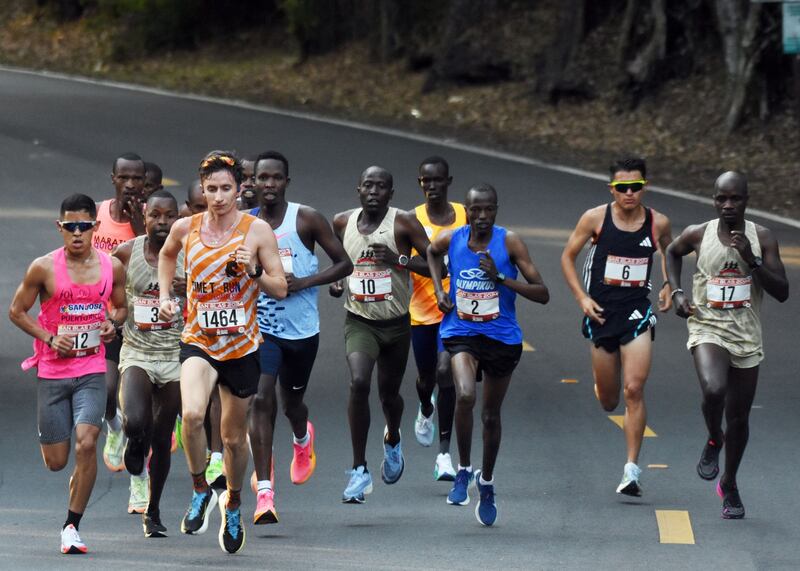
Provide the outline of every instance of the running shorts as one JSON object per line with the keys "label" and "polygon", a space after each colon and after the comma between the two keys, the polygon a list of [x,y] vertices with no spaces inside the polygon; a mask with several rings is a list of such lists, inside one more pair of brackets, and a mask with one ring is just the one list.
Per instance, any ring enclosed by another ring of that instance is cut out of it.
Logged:
{"label": "running shorts", "polygon": [[438,361],[438,354],[446,351],[439,335],[439,331],[440,323],[425,325],[415,325],[411,327],[411,339],[416,366],[420,375],[434,375],[436,370]]}
{"label": "running shorts", "polygon": [[316,357],[319,344],[319,334],[303,339],[282,339],[269,334],[263,334],[263,342],[259,349],[261,374],[277,377],[282,388],[288,392],[304,392],[307,386]]}
{"label": "running shorts", "polygon": [[55,379],[39,379],[37,385],[37,407],[39,442],[44,445],[54,444],[70,440],[73,428],[79,424],[86,424],[101,427],[106,406],[106,388],[105,373],[94,373],[75,378]]}
{"label": "running shorts", "polygon": [[129,347],[124,343],[120,351],[119,370],[120,375],[124,374],[125,370],[133,366],[140,368],[146,373],[151,383],[159,387],[163,386],[171,382],[180,381],[180,371],[181,367],[179,359],[159,359],[157,354],[138,351]]}
{"label": "running shorts", "polygon": [[462,352],[467,352],[478,361],[479,371],[496,378],[506,377],[511,375],[519,362],[522,351],[522,344],[506,344],[484,335],[475,335],[473,336],[456,336],[442,339],[444,346],[452,356]]}
{"label": "running shorts", "polygon": [[649,330],[653,341],[655,337],[655,325],[657,320],[648,298],[618,307],[608,306],[604,307],[603,317],[605,321],[602,325],[585,317],[582,322],[582,332],[584,337],[592,341],[596,347],[601,348],[610,353],[617,352],[621,346],[626,344]]}
{"label": "running shorts", "polygon": [[241,398],[248,398],[257,392],[260,374],[260,367],[258,351],[252,352],[240,358],[223,361],[218,361],[209,355],[199,347],[181,342],[180,347],[180,362],[183,363],[191,357],[198,357],[203,359],[211,365],[218,374],[218,384],[227,387],[234,396]]}
{"label": "running shorts", "polygon": [[361,352],[365,353],[375,360],[380,356],[392,353],[398,356],[397,366],[402,366],[404,372],[410,345],[411,332],[410,319],[408,314],[388,320],[372,320],[347,312],[344,327],[346,354]]}

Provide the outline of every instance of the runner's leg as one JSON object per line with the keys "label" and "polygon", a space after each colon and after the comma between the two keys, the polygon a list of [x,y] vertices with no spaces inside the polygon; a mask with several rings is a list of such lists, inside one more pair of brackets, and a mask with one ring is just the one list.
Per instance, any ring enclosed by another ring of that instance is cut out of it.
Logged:
{"label": "runner's leg", "polygon": [[511,379],[511,375],[503,377],[492,377],[484,372],[483,403],[482,409],[483,437],[483,453],[481,475],[485,481],[491,481],[493,477],[493,471],[499,449],[502,434],[501,409]]}
{"label": "runner's leg", "polygon": [[436,381],[439,391],[436,405],[439,418],[439,431],[440,453],[444,454],[449,453],[455,407],[456,400],[451,368],[451,358],[449,353],[445,351],[440,351],[437,356]]}
{"label": "runner's leg", "polygon": [[70,493],[69,510],[76,513],[82,514],[86,508],[95,482],[97,471],[97,441],[100,431],[98,426],[87,424],[77,424],[75,430],[76,434],[75,451],[75,467],[70,480]]}
{"label": "runner's leg", "polygon": [[591,350],[591,354],[592,368],[595,386],[596,395],[604,410],[608,412],[615,410],[619,403],[620,393],[620,356],[619,351],[609,352],[603,348],[592,345]]}
{"label": "runner's leg", "polygon": [[148,513],[158,512],[161,496],[171,465],[171,434],[174,427],[176,418],[181,408],[180,384],[176,382],[169,382],[155,390],[153,397],[153,421],[151,442],[152,454],[150,461],[150,495],[148,507]]}
{"label": "runner's leg", "polygon": [[749,416],[757,386],[759,366],[749,368],[729,368],[729,375],[728,390],[725,405],[726,424],[725,441],[725,470],[720,479],[720,484],[727,489],[737,486],[736,476],[749,438]]}
{"label": "runner's leg", "polygon": [[125,457],[126,469],[133,475],[141,475],[145,468],[146,457],[150,449],[153,431],[153,385],[145,371],[139,367],[131,366],[125,369],[121,379],[121,386],[120,403],[123,414],[123,428],[128,441]]}
{"label": "runner's leg", "polygon": [[400,426],[405,403],[400,393],[400,388],[403,378],[408,358],[408,353],[410,341],[410,334],[399,340],[395,343],[382,347],[377,363],[378,367],[377,381],[380,399],[386,422],[387,432],[385,442],[394,447],[400,440]]}
{"label": "runner's leg", "polygon": [[241,398],[233,395],[226,386],[220,385],[219,390],[222,413],[220,426],[224,452],[223,458],[228,485],[228,490],[241,490],[243,481],[249,458],[249,451],[247,441],[247,416],[252,397]]}
{"label": "runner's leg", "polygon": [[702,410],[710,439],[719,443],[723,442],[722,422],[728,389],[728,378],[730,367],[730,356],[725,349],[717,345],[709,343],[703,343],[694,348],[692,352],[698,377],[702,392]]}
{"label": "runner's leg", "polygon": [[277,412],[276,393],[275,387],[276,381],[275,376],[263,374],[260,377],[258,391],[253,400],[249,426],[250,442],[257,479],[262,481],[271,479],[270,469],[272,460],[273,435]]}
{"label": "runner's leg", "polygon": [[627,461],[637,464],[646,424],[646,408],[643,394],[645,384],[649,374],[652,356],[652,338],[648,332],[621,346],[620,352],[623,374],[623,389],[625,404],[625,413],[623,425],[627,444]]}
{"label": "runner's leg", "polygon": [[376,361],[364,352],[355,352],[346,355],[351,377],[348,410],[348,417],[350,428],[353,453],[353,468],[360,466],[366,466],[366,447],[370,422],[369,396],[372,373]]}
{"label": "runner's leg", "polygon": [[210,396],[212,391],[216,385],[218,375],[215,369],[204,358],[191,356],[182,363],[180,384],[183,444],[188,466],[192,475],[204,474],[206,465],[206,440],[203,425]]}
{"label": "runner's leg", "polygon": [[459,352],[452,356],[451,362],[453,379],[456,393],[455,418],[456,435],[459,454],[459,464],[464,467],[471,467],[471,446],[473,426],[473,413],[476,397],[475,392],[476,388],[477,360],[474,356],[467,352]]}

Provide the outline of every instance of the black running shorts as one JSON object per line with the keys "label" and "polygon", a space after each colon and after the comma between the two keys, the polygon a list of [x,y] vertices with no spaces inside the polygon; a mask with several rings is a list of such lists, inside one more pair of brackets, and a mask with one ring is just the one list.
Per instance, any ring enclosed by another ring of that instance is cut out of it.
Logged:
{"label": "black running shorts", "polygon": [[462,352],[467,352],[477,359],[480,371],[494,378],[499,378],[510,376],[516,367],[521,357],[522,349],[522,344],[509,345],[483,335],[473,336],[456,336],[442,339],[444,346],[452,356]]}
{"label": "black running shorts", "polygon": [[582,332],[585,338],[590,339],[596,347],[601,348],[610,353],[618,351],[621,345],[625,345],[650,329],[651,340],[655,338],[655,326],[657,319],[654,313],[649,300],[645,299],[637,302],[617,307],[604,306],[603,316],[606,320],[602,325],[585,317],[582,322]]}
{"label": "black running shorts", "polygon": [[233,395],[240,398],[246,398],[255,394],[258,388],[260,373],[259,351],[255,351],[241,358],[222,361],[214,359],[199,347],[180,342],[180,362],[182,363],[191,357],[200,357],[209,363],[218,374],[218,383],[228,388]]}

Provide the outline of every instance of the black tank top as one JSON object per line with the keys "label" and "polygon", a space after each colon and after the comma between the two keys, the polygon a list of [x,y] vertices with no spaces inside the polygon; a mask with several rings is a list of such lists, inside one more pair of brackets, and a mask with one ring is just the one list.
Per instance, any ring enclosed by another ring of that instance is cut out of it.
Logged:
{"label": "black tank top", "polygon": [[584,287],[592,299],[602,305],[623,305],[648,298],[651,289],[650,278],[653,254],[657,250],[653,233],[653,216],[650,208],[645,208],[645,219],[643,224],[638,230],[630,232],[620,230],[614,225],[610,206],[608,204],[600,234],[595,240],[584,265]]}

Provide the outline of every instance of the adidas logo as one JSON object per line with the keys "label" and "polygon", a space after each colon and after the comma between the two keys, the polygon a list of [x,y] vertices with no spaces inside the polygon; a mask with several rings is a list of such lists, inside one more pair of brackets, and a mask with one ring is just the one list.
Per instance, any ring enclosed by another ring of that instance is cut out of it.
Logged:
{"label": "adidas logo", "polygon": [[639,244],[639,246],[644,247],[652,247],[652,243],[649,237],[645,237]]}
{"label": "adidas logo", "polygon": [[643,319],[643,315],[637,310],[634,310],[632,314],[629,316],[628,320],[638,320]]}

